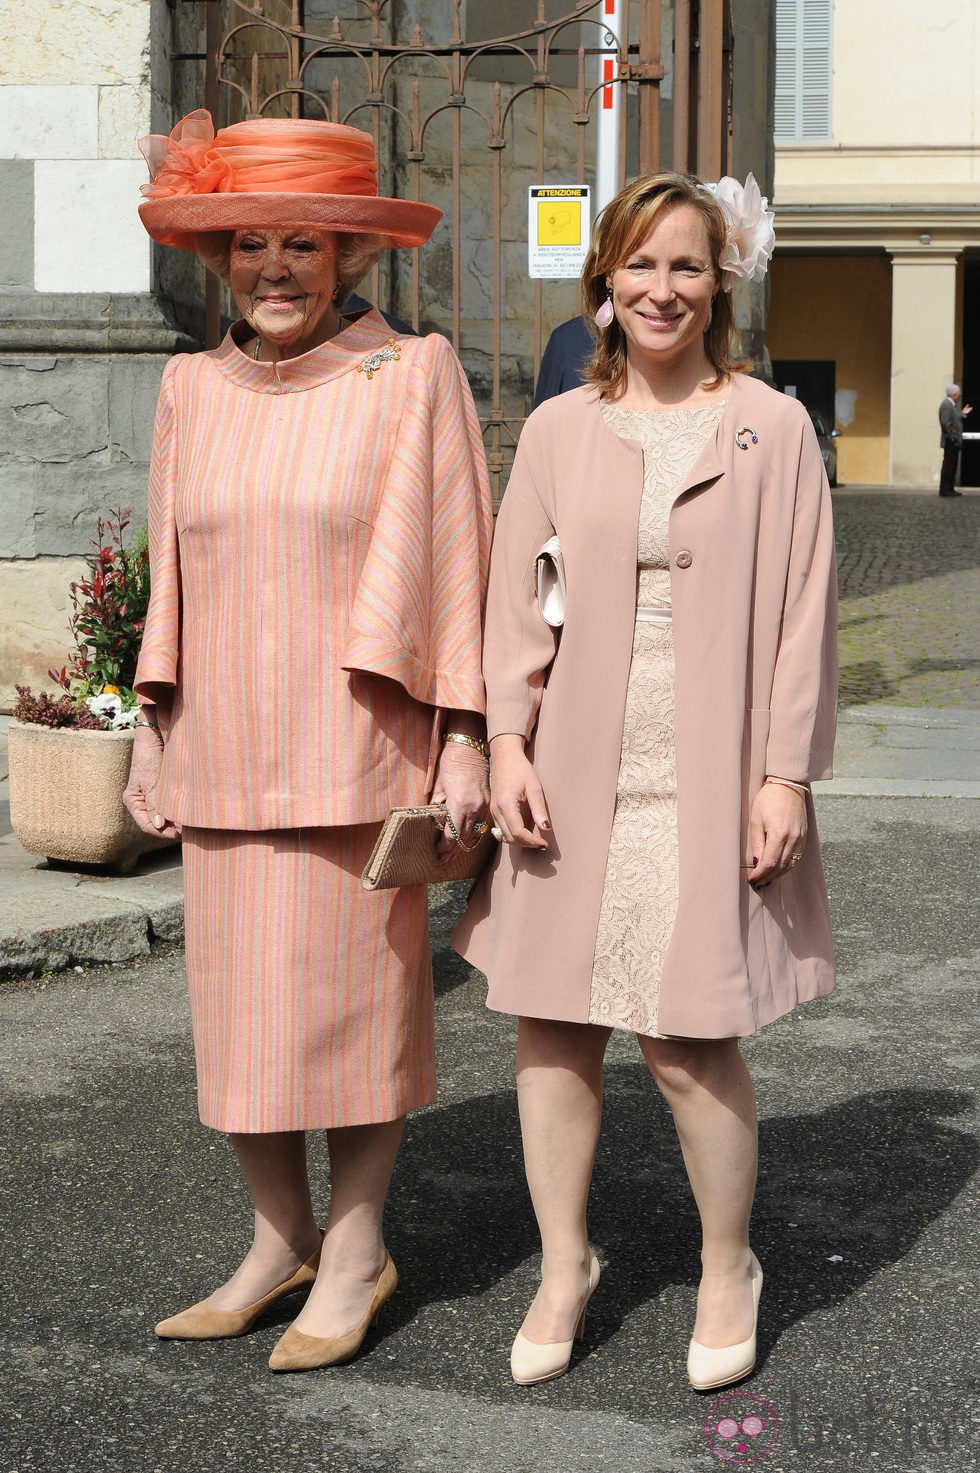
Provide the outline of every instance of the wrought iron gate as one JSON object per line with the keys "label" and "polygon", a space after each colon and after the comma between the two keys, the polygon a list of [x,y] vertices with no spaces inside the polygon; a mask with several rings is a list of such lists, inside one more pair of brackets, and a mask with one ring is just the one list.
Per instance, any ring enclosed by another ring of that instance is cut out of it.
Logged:
{"label": "wrought iron gate", "polygon": [[[320,117],[365,128],[376,136],[381,190],[441,206],[446,215],[426,248],[389,254],[364,289],[380,306],[449,336],[468,370],[481,415],[495,491],[498,495],[524,418],[547,331],[579,310],[575,283],[529,281],[526,269],[526,195],[529,184],[583,185],[595,178],[597,116],[619,88],[619,181],[664,165],[716,178],[728,167],[730,125],[731,0],[612,0],[284,0],[206,0],[205,101],[221,124],[256,115]],[[208,337],[216,341],[218,299],[211,289]]]}

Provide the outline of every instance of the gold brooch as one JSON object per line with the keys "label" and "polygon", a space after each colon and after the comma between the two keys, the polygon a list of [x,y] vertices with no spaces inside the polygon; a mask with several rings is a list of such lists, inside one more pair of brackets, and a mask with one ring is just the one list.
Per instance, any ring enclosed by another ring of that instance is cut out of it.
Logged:
{"label": "gold brooch", "polygon": [[373,377],[374,372],[386,361],[398,361],[400,357],[400,347],[393,338],[389,338],[385,346],[367,357],[363,362],[357,365],[357,371],[364,373],[369,380]]}

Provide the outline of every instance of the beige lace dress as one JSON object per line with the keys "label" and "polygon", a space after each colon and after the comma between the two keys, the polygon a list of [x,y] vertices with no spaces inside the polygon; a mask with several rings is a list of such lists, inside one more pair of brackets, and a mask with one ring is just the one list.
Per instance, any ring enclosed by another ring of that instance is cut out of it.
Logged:
{"label": "beige lace dress", "polygon": [[590,997],[589,1021],[659,1037],[657,1022],[662,962],[676,914],[678,883],[674,733],[674,667],[670,604],[668,517],[674,497],[724,412],[724,401],[699,408],[669,411],[635,411],[602,404],[604,423],[618,436],[640,442],[643,450],[644,480],[638,528],[637,616],[628,686],[616,804],[600,909]]}

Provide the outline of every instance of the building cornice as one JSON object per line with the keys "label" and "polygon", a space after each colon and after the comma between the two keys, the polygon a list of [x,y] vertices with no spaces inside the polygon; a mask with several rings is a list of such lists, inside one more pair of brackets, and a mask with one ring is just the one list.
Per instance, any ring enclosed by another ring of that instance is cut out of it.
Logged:
{"label": "building cornice", "polygon": [[980,249],[980,205],[917,203],[887,204],[810,204],[804,203],[782,204],[774,200],[777,251],[885,251],[960,252],[969,247]]}
{"label": "building cornice", "polygon": [[980,146],[972,142],[932,144],[925,143],[907,144],[847,144],[827,142],[780,142],[776,140],[775,145],[776,160],[797,156],[811,158],[822,155],[830,157],[878,157],[899,158],[925,156],[980,157]]}
{"label": "building cornice", "polygon": [[180,327],[168,301],[151,295],[117,295],[82,293],[47,294],[0,291],[0,353],[168,353],[196,350],[200,345]]}

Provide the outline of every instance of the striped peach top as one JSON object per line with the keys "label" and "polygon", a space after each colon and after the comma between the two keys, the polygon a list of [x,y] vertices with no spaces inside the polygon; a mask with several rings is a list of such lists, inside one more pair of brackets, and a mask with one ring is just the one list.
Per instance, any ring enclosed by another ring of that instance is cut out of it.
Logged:
{"label": "striped peach top", "polygon": [[381,819],[390,806],[423,802],[431,780],[439,708],[484,710],[480,657],[482,610],[491,527],[490,494],[479,424],[465,375],[450,345],[440,336],[394,338],[400,357],[383,354],[393,334],[379,313],[370,310],[318,349],[277,364],[252,361],[237,344],[249,329],[237,323],[214,352],[176,356],[165,369],[158,408],[149,487],[151,598],[135,686],[142,699],[156,704],[167,733],[159,805],[169,817],[192,826],[251,830],[361,823]]}

